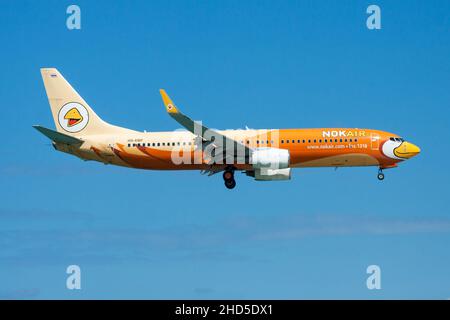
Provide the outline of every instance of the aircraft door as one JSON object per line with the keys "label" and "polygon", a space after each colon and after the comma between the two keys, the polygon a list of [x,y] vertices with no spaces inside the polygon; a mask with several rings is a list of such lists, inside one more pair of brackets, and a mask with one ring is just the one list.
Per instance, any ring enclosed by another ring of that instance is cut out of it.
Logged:
{"label": "aircraft door", "polygon": [[373,133],[371,133],[371,149],[374,150],[378,150],[379,148],[380,138],[379,134]]}

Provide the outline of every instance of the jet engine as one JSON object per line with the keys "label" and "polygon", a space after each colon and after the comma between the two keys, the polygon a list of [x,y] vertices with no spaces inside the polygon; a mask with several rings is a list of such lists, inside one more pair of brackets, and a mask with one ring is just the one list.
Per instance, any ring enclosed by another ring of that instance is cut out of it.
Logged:
{"label": "jet engine", "polygon": [[252,171],[248,171],[245,173],[249,176],[253,176],[255,180],[260,181],[264,181],[285,180],[290,180],[291,178],[291,168],[279,169],[260,168],[262,169],[256,169]]}
{"label": "jet engine", "polygon": [[277,169],[282,169],[289,168],[290,156],[289,151],[285,149],[269,148],[260,148],[253,151],[251,157],[251,162],[252,166],[256,169],[269,168],[274,170]]}

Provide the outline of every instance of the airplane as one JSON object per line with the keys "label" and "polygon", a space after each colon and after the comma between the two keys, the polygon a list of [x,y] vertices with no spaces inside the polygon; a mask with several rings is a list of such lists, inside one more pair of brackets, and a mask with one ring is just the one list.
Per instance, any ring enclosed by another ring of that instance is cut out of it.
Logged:
{"label": "airplane", "polygon": [[263,129],[215,130],[193,120],[181,112],[164,90],[159,90],[167,113],[185,129],[165,132],[141,132],[109,124],[101,119],[81,96],[77,93],[56,68],[42,68],[41,73],[48,98],[56,130],[37,125],[32,126],[51,140],[53,146],[56,150],[76,156],[84,160],[92,160],[104,163],[132,168],[156,170],[198,170],[209,176],[222,172],[225,188],[232,189],[236,186],[235,172],[240,171],[258,181],[290,180],[292,168],[378,166],[378,180],[384,180],[383,170],[396,167],[400,163],[419,154],[421,148],[395,134],[379,130],[352,128],[282,129]]}

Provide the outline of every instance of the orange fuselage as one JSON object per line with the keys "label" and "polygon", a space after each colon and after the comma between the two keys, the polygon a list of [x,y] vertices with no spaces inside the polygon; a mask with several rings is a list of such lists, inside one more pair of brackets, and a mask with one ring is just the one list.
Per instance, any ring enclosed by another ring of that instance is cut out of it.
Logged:
{"label": "orange fuselage", "polygon": [[[253,149],[260,148],[276,148],[289,150],[290,156],[290,167],[329,167],[352,166],[378,166],[382,168],[395,167],[398,163],[418,153],[415,149],[405,156],[397,152],[401,148],[409,150],[413,145],[401,139],[395,134],[377,130],[348,128],[322,128],[318,129],[291,129],[269,130],[226,130],[221,133]],[[94,143],[86,145],[80,157],[103,162],[143,169],[170,170],[196,170],[210,168],[211,164],[206,160],[201,148],[195,142],[195,136],[188,132],[158,132],[118,137],[110,137],[108,142],[98,144]],[[224,164],[216,163],[212,165],[221,167],[232,164],[238,169],[247,170],[252,168],[250,163],[228,162]]]}

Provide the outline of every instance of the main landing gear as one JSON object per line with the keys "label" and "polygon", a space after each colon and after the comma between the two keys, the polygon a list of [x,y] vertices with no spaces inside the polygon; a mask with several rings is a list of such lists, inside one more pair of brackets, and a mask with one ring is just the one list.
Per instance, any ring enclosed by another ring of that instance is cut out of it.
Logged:
{"label": "main landing gear", "polygon": [[236,182],[234,178],[234,168],[232,167],[227,167],[224,172],[223,174],[223,178],[225,183],[226,188],[231,189],[232,189],[236,186]]}
{"label": "main landing gear", "polygon": [[378,173],[377,177],[379,181],[384,180],[384,176],[385,177],[383,172],[381,167],[378,172]]}

